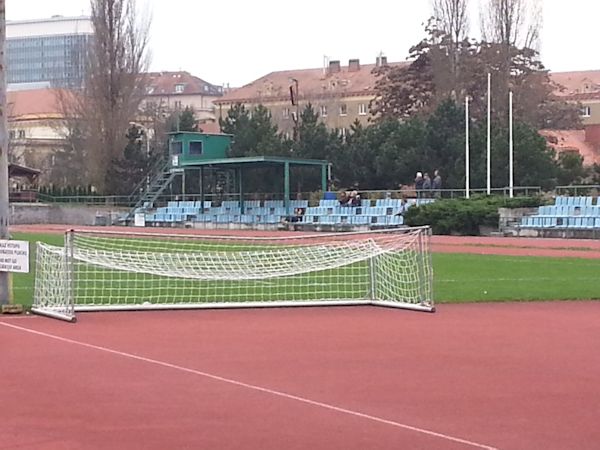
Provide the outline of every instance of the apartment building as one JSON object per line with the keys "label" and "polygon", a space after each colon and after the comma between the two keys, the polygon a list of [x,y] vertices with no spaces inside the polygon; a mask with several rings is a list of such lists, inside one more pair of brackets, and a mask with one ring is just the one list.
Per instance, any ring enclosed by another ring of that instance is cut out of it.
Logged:
{"label": "apartment building", "polygon": [[[386,57],[378,57],[374,64],[363,64],[357,59],[351,59],[345,67],[338,61],[331,61],[324,68],[281,71],[273,72],[258,79],[247,85],[228,93],[215,102],[218,116],[225,117],[229,109],[239,103],[251,109],[261,104],[269,109],[280,131],[289,137],[293,135],[296,115],[302,112],[303,108],[310,103],[328,128],[340,130],[340,134],[345,135],[356,120],[367,125],[370,114],[370,103],[374,99],[376,78],[372,70],[379,65],[388,65]],[[389,63],[395,65],[404,63]]]}
{"label": "apartment building", "polygon": [[146,107],[150,107],[170,113],[183,110],[187,107],[192,108],[200,124],[207,124],[207,127],[216,122],[215,109],[215,102],[223,97],[223,87],[211,84],[184,71],[176,72],[156,72],[147,74],[148,78],[148,86],[144,103]]}

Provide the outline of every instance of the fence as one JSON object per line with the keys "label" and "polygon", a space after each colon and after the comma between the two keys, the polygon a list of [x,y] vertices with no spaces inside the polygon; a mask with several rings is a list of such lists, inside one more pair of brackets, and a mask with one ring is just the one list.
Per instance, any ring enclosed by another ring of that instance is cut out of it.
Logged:
{"label": "fence", "polygon": [[[38,202],[57,204],[120,207],[133,207],[138,199],[131,196],[92,196],[88,195],[70,196],[52,196],[45,194],[37,193]],[[361,190],[360,193],[363,198],[373,200],[387,198],[415,198],[419,197],[426,198],[430,197],[441,198],[465,198],[466,189],[446,189],[416,192],[413,188],[407,190]],[[154,206],[166,204],[170,201],[201,201],[201,194],[165,194],[158,197]],[[323,198],[323,192],[295,192],[291,193],[291,199],[302,199],[309,200],[311,204],[318,204],[319,200]],[[243,196],[244,200],[283,200],[283,193],[250,193]],[[222,194],[204,194],[204,200],[215,202],[219,204],[224,201],[240,200],[239,193]],[[514,196],[534,196],[543,194],[540,186],[525,186],[513,188]],[[593,189],[594,186],[572,186],[559,188],[563,190],[562,196],[568,188],[576,195],[584,189]],[[509,197],[510,192],[509,188],[492,188],[492,195]],[[487,191],[483,189],[470,189],[470,195],[485,195]]]}

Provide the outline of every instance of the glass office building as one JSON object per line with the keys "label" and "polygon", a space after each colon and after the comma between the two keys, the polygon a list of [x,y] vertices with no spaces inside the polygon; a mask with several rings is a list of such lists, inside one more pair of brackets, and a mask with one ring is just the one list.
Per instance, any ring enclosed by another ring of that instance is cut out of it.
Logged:
{"label": "glass office building", "polygon": [[7,78],[9,84],[47,83],[59,87],[76,87],[82,85],[85,73],[85,57],[89,40],[92,33],[91,19],[84,17],[71,18],[57,17],[45,20],[13,22],[7,23],[7,54]]}

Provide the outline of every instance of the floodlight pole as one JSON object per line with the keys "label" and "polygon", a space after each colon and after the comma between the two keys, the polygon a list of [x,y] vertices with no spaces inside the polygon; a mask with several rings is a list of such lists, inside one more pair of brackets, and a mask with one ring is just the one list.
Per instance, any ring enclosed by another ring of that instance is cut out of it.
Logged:
{"label": "floodlight pole", "polygon": [[488,73],[488,87],[487,110],[487,196],[491,195],[491,73]]}
{"label": "floodlight pole", "polygon": [[[6,0],[0,0],[0,239],[9,239],[9,199],[8,152],[8,133],[7,110],[7,83],[5,59],[6,41]],[[10,299],[9,282],[9,272],[0,272],[0,304],[8,304]]]}
{"label": "floodlight pole", "polygon": [[469,112],[469,98],[468,95],[465,99],[465,156],[465,195],[468,200],[470,197],[470,138],[469,133],[470,129],[469,124],[470,117]]}
{"label": "floodlight pole", "polygon": [[509,194],[510,198],[514,198],[514,141],[513,108],[513,94],[512,90],[509,94]]}

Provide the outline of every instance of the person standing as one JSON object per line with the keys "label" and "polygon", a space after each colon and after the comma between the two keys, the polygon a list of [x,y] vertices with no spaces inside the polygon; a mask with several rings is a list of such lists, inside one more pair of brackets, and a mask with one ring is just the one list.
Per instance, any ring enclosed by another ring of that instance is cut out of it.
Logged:
{"label": "person standing", "polygon": [[422,196],[423,185],[424,181],[423,176],[421,172],[417,172],[415,180],[415,188],[418,199]]}
{"label": "person standing", "polygon": [[432,187],[432,182],[430,177],[428,173],[425,173],[423,179],[423,189],[424,193],[423,197],[429,198],[430,196],[431,191]]}
{"label": "person standing", "polygon": [[439,170],[436,169],[434,172],[434,178],[432,182],[432,188],[434,192],[434,197],[439,198],[441,197],[442,181],[441,174],[440,176]]}

